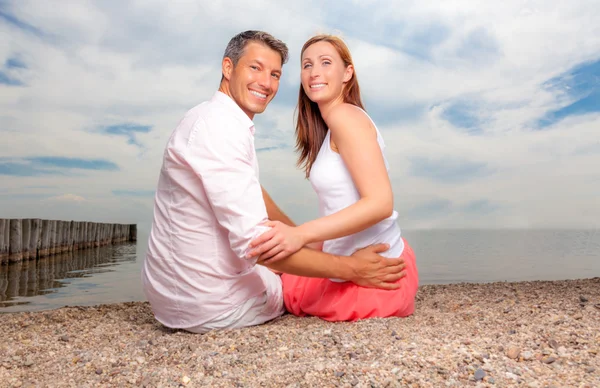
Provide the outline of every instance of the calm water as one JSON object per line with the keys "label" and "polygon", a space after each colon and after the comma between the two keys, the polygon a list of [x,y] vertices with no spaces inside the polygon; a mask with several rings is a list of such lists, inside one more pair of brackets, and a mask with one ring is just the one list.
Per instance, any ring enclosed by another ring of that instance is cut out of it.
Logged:
{"label": "calm water", "polygon": [[[534,280],[552,280],[600,277],[600,229],[589,230],[450,230],[404,231],[404,236],[416,252],[421,284]],[[43,259],[0,266],[0,312],[32,311],[51,309],[69,305],[86,305],[145,300],[140,285],[140,270],[146,248],[147,236],[140,232],[138,243],[97,248]]]}

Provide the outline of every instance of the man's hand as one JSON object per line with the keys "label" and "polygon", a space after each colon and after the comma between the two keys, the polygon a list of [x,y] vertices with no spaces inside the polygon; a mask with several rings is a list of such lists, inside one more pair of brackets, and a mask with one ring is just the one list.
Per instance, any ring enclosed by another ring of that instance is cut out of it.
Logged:
{"label": "man's hand", "polygon": [[391,290],[399,288],[399,284],[395,282],[407,275],[404,270],[406,266],[403,259],[399,258],[393,258],[389,259],[377,254],[386,251],[390,247],[386,244],[375,244],[356,251],[351,257],[355,259],[351,264],[355,275],[349,280],[360,286],[371,288],[377,288]]}

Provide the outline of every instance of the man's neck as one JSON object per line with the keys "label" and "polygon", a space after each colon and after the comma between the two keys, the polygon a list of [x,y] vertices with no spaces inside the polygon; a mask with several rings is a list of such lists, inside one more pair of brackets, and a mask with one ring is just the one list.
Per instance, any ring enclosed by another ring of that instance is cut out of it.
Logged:
{"label": "man's neck", "polygon": [[243,109],[237,102],[233,97],[230,91],[228,82],[225,81],[227,80],[223,80],[220,84],[218,91],[223,93],[233,100],[233,102],[240,107],[245,114],[251,119],[249,120],[253,120],[254,116],[254,113],[248,112]]}

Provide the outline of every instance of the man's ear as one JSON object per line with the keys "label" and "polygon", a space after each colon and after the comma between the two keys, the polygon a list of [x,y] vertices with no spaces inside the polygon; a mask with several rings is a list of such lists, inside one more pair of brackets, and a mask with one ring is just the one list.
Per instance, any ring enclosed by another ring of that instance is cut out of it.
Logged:
{"label": "man's ear", "polygon": [[351,80],[353,75],[354,71],[353,65],[348,65],[346,68],[344,75],[343,82],[345,83]]}
{"label": "man's ear", "polygon": [[229,80],[234,67],[232,60],[228,57],[225,57],[222,62],[222,71],[223,77]]}

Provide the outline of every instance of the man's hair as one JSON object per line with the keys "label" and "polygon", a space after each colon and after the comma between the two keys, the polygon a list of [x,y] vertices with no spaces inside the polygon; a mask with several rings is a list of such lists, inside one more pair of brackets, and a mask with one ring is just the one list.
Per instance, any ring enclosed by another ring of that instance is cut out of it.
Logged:
{"label": "man's hair", "polygon": [[240,33],[233,37],[229,42],[224,53],[223,58],[227,57],[230,58],[234,66],[235,67],[243,54],[245,48],[248,43],[253,42],[261,43],[272,49],[280,54],[282,61],[282,65],[288,61],[288,48],[286,44],[280,40],[277,39],[270,34],[262,31],[249,30]]}

